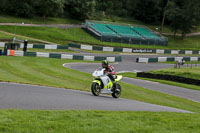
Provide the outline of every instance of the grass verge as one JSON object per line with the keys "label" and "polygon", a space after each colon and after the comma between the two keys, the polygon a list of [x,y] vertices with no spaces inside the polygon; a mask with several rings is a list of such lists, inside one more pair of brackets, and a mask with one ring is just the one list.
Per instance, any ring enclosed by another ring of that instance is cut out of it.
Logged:
{"label": "grass verge", "polygon": [[114,111],[39,111],[33,110],[29,111],[21,110],[0,110],[0,132],[8,133],[12,132],[19,133],[27,132],[32,133],[36,133],[34,132],[41,133],[47,132],[56,133],[62,133],[66,132],[73,133],[91,133],[89,132],[96,133],[114,132],[123,133],[134,133],[138,132],[147,133],[151,132],[166,133],[178,132],[182,133],[195,132],[200,132],[200,114],[197,113],[193,114],[180,113],[160,112],[128,112],[122,111],[124,112]]}
{"label": "grass verge", "polygon": [[179,69],[171,68],[156,70],[149,71],[150,73],[157,74],[165,74],[179,76],[187,78],[197,79],[200,80],[200,67],[191,67],[193,68],[189,67],[182,67]]}
{"label": "grass verge", "polygon": [[[73,53],[77,53],[77,52],[70,49],[43,49],[35,48],[29,49],[28,47],[27,52],[42,52],[55,53],[67,53],[68,52]],[[21,48],[20,50],[22,50]]]}
{"label": "grass verge", "polygon": [[45,18],[45,19],[41,17],[36,17],[29,19],[31,18],[23,18],[8,16],[0,16],[0,23],[20,23],[24,22],[26,24],[81,24],[81,21],[76,20],[67,18],[51,18],[53,17]]}
{"label": "grass verge", "polygon": [[193,37],[187,37],[183,40],[179,37],[167,36],[169,37],[169,41],[168,46],[144,45],[133,45],[117,43],[102,42],[98,40],[91,36],[83,30],[79,28],[69,28],[65,30],[63,29],[56,28],[40,27],[31,27],[15,26],[0,26],[0,30],[6,31],[7,32],[14,33],[15,31],[15,27],[16,27],[16,34],[43,40],[60,44],[65,44],[69,42],[83,43],[95,45],[103,45],[108,46],[125,47],[140,48],[159,49],[188,49],[195,50],[200,49],[200,40],[199,36]]}
{"label": "grass verge", "polygon": [[13,36],[2,33],[0,33],[0,38],[1,40],[12,39],[13,37]]}
{"label": "grass verge", "polygon": [[[46,58],[26,57],[12,57],[0,56],[0,81],[4,81],[21,83],[34,84],[46,86],[58,87],[62,88],[75,89],[86,91],[90,91],[91,83],[93,79],[91,74],[86,73],[66,68],[62,66],[65,63],[82,62],[84,61],[77,61],[57,59]],[[139,101],[161,105],[187,110],[195,112],[200,112],[199,107],[200,109],[200,103],[194,102],[193,101],[177,97],[166,94],[135,86],[124,83],[120,83],[122,87],[122,95],[121,97]]]}
{"label": "grass verge", "polygon": [[58,87],[75,89],[86,90],[88,89],[88,85],[92,79],[92,78],[89,74],[80,72],[66,68],[63,67],[62,64],[67,63],[77,62],[78,61],[56,59],[32,57],[6,57],[2,56],[0,59],[1,64],[0,65],[0,76],[1,74],[0,80],[2,81],[15,82],[22,83],[35,84],[47,86],[51,86]]}
{"label": "grass verge", "polygon": [[[14,35],[10,35],[3,33],[0,32],[0,42],[12,42],[14,37],[16,37]],[[28,43],[40,43],[42,42],[32,40],[32,39],[27,40],[30,42]],[[27,38],[23,37],[17,37],[17,39],[24,40],[28,39]]]}
{"label": "grass verge", "polygon": [[145,80],[156,82],[163,83],[161,84],[166,84],[176,86],[185,88],[190,89],[196,90],[200,90],[199,86],[186,84],[182,83],[181,83],[170,81],[163,80],[155,79],[146,78],[136,77],[136,73],[133,73],[129,72],[127,73],[121,73],[124,77],[135,78]]}

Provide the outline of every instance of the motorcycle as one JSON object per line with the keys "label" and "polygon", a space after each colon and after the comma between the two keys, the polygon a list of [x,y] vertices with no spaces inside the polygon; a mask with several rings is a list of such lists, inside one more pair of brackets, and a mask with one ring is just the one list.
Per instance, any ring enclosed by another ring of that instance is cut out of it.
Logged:
{"label": "motorcycle", "polygon": [[96,70],[95,70],[92,75],[93,75],[94,79],[91,86],[91,91],[94,96],[99,96],[99,94],[110,94],[115,98],[119,98],[121,94],[121,86],[117,83],[122,79],[122,75],[116,75],[115,81],[116,83],[114,88],[114,85],[112,81],[109,77],[110,76],[107,76],[105,72],[105,68],[100,68]]}

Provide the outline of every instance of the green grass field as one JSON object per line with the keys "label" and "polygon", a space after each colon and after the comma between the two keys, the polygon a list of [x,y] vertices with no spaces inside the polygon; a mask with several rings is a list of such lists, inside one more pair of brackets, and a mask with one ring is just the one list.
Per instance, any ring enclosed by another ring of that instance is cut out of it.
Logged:
{"label": "green grass field", "polygon": [[136,73],[133,73],[130,72],[126,73],[120,73],[125,77],[134,78],[138,79],[147,80],[155,82],[159,82],[159,83],[171,85],[185,88],[190,89],[196,90],[200,90],[199,86],[187,84],[181,83],[170,81],[155,79],[146,78],[138,77],[137,78]]}
{"label": "green grass field", "polygon": [[[100,42],[91,36],[86,33],[86,32],[79,28],[71,28],[64,30],[65,29],[56,28],[38,27],[25,27],[17,26],[16,29],[16,34],[22,35],[25,36],[34,38],[39,39],[56,43],[61,44],[67,44],[68,42],[72,40],[82,42],[86,42],[88,41],[93,42],[97,41]],[[6,31],[11,33],[15,33],[15,26],[0,26],[0,30]]]}
{"label": "green grass field", "polygon": [[[77,61],[57,59],[46,58],[30,57],[12,57],[0,56],[0,81],[14,82],[21,83],[34,84],[39,85],[56,87],[72,89],[76,89],[86,91],[90,91],[91,84],[93,79],[91,74],[86,73],[66,68],[62,66],[65,63],[80,62],[84,61]],[[196,112],[200,112],[199,107],[200,109],[200,103],[195,102],[181,98],[162,93],[143,88],[136,86],[131,85],[124,83],[120,83],[122,87],[122,95],[121,97],[134,100],[150,103],[167,106]]]}
{"label": "green grass field", "polygon": [[[50,17],[45,19],[40,17],[35,17],[30,19],[15,17],[11,16],[7,16],[3,15],[5,16],[0,16],[0,23],[20,23],[24,22],[26,24],[80,24],[84,22],[82,21],[76,20],[69,18],[54,18]],[[146,24],[140,21],[136,20],[132,18],[125,18],[114,16],[111,17],[113,18],[101,18],[100,22],[101,21],[104,21],[113,23],[122,24],[126,24],[137,25],[146,26],[153,30],[156,30],[156,28],[160,28],[160,25],[154,25]],[[169,27],[167,26],[166,25],[163,29],[163,32],[167,33],[171,33],[173,34]],[[192,32],[200,32],[200,27],[198,26],[196,30],[192,30]],[[182,33],[178,31],[177,33]],[[91,18],[92,20],[94,19],[92,18]]]}
{"label": "green grass field", "polygon": [[3,40],[10,39],[14,37],[3,33],[0,33],[0,39]]}
{"label": "green grass field", "polygon": [[[73,53],[77,53],[77,52],[70,49],[41,49],[37,48],[33,48],[31,49],[27,49],[27,52],[42,52],[55,53],[69,53],[67,52]],[[21,50],[22,50],[22,49],[21,48]]]}
{"label": "green grass field", "polygon": [[200,67],[189,67],[183,68],[183,67],[179,69],[171,68],[164,69],[158,70],[149,71],[151,72],[149,73],[162,74],[174,75],[188,78],[196,79],[200,80]]}
{"label": "green grass field", "polygon": [[[188,37],[183,40],[179,37],[168,36],[169,41],[168,46],[159,46],[137,45],[133,45],[117,43],[102,42],[91,36],[83,30],[79,28],[69,28],[65,30],[63,29],[56,28],[40,27],[28,27],[16,26],[16,34],[34,38],[39,39],[46,41],[52,42],[60,44],[66,44],[70,42],[83,43],[85,43],[95,45],[103,45],[110,46],[125,47],[144,48],[151,48],[156,49],[154,48],[167,49],[188,49],[195,50],[200,49],[200,38],[199,36],[193,37]],[[15,26],[0,26],[0,30],[7,31],[5,32],[15,33]]]}
{"label": "green grass field", "polygon": [[45,18],[45,19],[41,17],[42,18],[38,17],[35,17],[31,19],[29,18],[23,18],[8,16],[0,16],[0,23],[20,23],[24,22],[26,24],[81,24],[82,22],[80,21],[68,18],[51,18],[53,17]]}
{"label": "green grass field", "polygon": [[[129,133],[147,133],[151,132],[162,133],[188,133],[192,132],[196,133],[200,132],[200,103],[162,93],[131,85],[123,83],[119,83],[122,87],[122,93],[121,97],[134,100],[160,105],[172,107],[195,112],[190,114],[186,113],[153,112],[102,111],[76,111],[72,110],[54,111],[28,110],[0,110],[0,133],[63,133],[86,133],[90,132],[94,133],[98,132]],[[91,83],[93,79],[91,75],[86,73],[62,67],[63,63],[83,62],[85,61],[80,61],[56,59],[29,57],[12,57],[0,56],[0,81],[23,83],[29,84],[33,84],[71,89],[76,89],[84,91],[90,91]],[[17,34],[60,44],[66,44],[69,42],[77,42],[110,46],[126,47],[145,48],[179,49],[190,49],[195,50],[200,49],[200,40],[199,36],[195,37],[188,37],[183,40],[178,37],[169,36],[169,46],[165,47],[155,46],[133,45],[101,42],[92,37],[81,29],[75,28],[71,28],[66,30],[54,28],[34,27],[17,27]],[[61,23],[66,24],[79,24],[82,22],[76,20],[51,18],[44,20],[40,18],[26,19],[4,16],[0,16],[0,23],[21,23],[21,22],[37,24],[56,24]],[[162,81],[156,80],[162,83],[170,84],[193,89],[199,90],[199,86],[193,86],[167,81]],[[0,26],[0,30],[14,33],[16,27],[12,26]],[[0,33],[0,39],[12,39],[12,36]],[[129,18],[125,23],[141,24],[141,22],[129,21]],[[135,78],[135,74],[127,73],[123,76],[131,77]],[[115,22],[124,22],[124,20],[116,18]],[[171,32],[169,28],[165,28],[163,32]],[[155,29],[156,26],[149,25],[150,29]],[[53,50],[44,50],[40,49],[39,51],[51,51],[57,52]],[[73,52],[69,50],[61,51],[59,52]],[[38,51],[35,49],[30,49],[30,51]]]}
{"label": "green grass field", "polygon": [[[12,42],[12,41],[14,37],[14,35],[9,35],[4,33],[0,33],[0,42]],[[30,42],[28,43],[41,43],[41,42],[30,39],[27,40]],[[23,37],[17,37],[17,39],[24,40],[26,40],[28,38]]]}
{"label": "green grass field", "polygon": [[100,133],[155,133],[196,133],[200,132],[200,114],[197,113],[193,114],[180,113],[158,112],[137,112],[101,111],[39,111],[33,110],[29,111],[23,110],[0,110],[0,132],[5,133],[38,133]]}

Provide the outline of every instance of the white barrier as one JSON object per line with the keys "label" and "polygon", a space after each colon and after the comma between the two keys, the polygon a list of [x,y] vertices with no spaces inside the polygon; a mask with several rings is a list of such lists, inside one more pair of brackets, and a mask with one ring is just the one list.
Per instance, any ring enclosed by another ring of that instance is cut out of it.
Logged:
{"label": "white barrier", "polygon": [[73,59],[73,55],[65,54],[61,54],[61,59]]}
{"label": "white barrier", "polygon": [[114,48],[112,47],[103,47],[103,51],[112,52],[113,52]]}
{"label": "white barrier", "polygon": [[92,46],[86,45],[81,45],[81,49],[90,50],[92,50]]}
{"label": "white barrier", "polygon": [[37,52],[36,51],[36,56],[39,57],[45,57],[49,58],[49,53]]}

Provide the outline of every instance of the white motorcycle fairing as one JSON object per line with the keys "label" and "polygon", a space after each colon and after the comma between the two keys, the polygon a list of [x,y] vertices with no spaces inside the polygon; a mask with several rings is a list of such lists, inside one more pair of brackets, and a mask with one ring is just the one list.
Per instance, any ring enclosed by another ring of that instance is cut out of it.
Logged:
{"label": "white motorcycle fairing", "polygon": [[[92,74],[95,79],[93,82],[95,82],[99,83],[99,80],[97,82],[97,79],[99,79],[102,81],[103,85],[102,84],[103,88],[101,89],[101,93],[106,94],[112,94],[113,92],[111,90],[113,86],[113,84],[110,78],[106,75],[105,75],[104,71],[106,70],[104,68],[100,68],[98,69]],[[99,85],[101,85],[100,83]]]}

